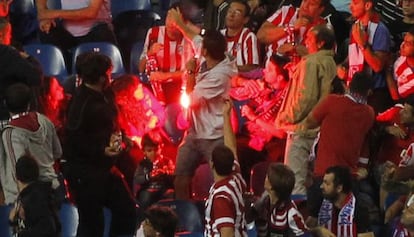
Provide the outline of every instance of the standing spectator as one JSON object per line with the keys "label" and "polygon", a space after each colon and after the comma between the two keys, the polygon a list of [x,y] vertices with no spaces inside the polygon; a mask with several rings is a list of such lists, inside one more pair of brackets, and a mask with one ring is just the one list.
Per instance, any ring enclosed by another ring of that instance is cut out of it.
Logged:
{"label": "standing spectator", "polygon": [[23,237],[38,236],[47,237],[59,237],[61,228],[56,210],[52,198],[52,192],[50,184],[38,180],[39,176],[39,168],[36,160],[28,155],[25,155],[20,157],[16,163],[16,178],[19,191],[19,195],[14,207],[10,214],[10,221],[17,237]]}
{"label": "standing spectator", "polygon": [[110,0],[92,0],[88,1],[74,0],[61,0],[62,9],[47,9],[47,0],[38,0],[36,3],[38,13],[39,25],[41,33],[40,38],[42,43],[47,43],[57,45],[65,54],[70,49],[81,43],[90,42],[98,42],[103,41],[115,44],[116,43],[116,39],[112,29],[112,23]]}
{"label": "standing spectator", "polygon": [[240,0],[236,0],[231,2],[227,11],[225,19],[225,29],[222,29],[221,32],[225,37],[227,42],[227,50],[229,54],[236,58],[236,62],[238,67],[239,72],[244,72],[253,70],[259,66],[259,50],[256,37],[254,33],[250,31],[247,27],[244,27],[249,19],[250,12],[250,8],[248,4],[244,1]]}
{"label": "standing spectator", "polygon": [[34,156],[39,165],[40,180],[48,182],[51,182],[53,190],[59,187],[59,182],[54,168],[54,164],[56,160],[61,158],[62,154],[62,149],[53,123],[43,115],[36,112],[29,112],[32,95],[30,88],[22,83],[18,83],[7,88],[5,95],[5,103],[10,113],[10,123],[4,129],[2,133],[2,140],[5,153],[5,157],[2,158],[5,165],[1,167],[3,176],[1,180],[7,204],[15,202],[18,194],[17,184],[15,177],[15,165],[19,158],[25,154],[30,154]]}
{"label": "standing spectator", "polygon": [[207,4],[205,12],[204,25],[205,29],[207,29],[220,30],[224,28],[225,20],[225,16],[228,8],[230,4],[230,0],[209,0]]}
{"label": "standing spectator", "polygon": [[265,180],[264,185],[266,191],[266,195],[256,202],[253,207],[256,218],[256,224],[258,231],[258,236],[270,236],[274,235],[283,236],[289,236],[293,233],[294,236],[303,236],[308,232],[308,228],[306,226],[302,215],[297,208],[295,203],[290,198],[295,182],[295,176],[292,170],[290,170],[286,165],[273,163],[269,166]]}
{"label": "standing spectator", "polygon": [[281,129],[285,130],[288,134],[285,153],[285,163],[292,169],[295,174],[296,182],[293,194],[306,194],[305,182],[308,170],[307,162],[311,148],[318,131],[305,128],[304,123],[307,116],[318,102],[330,93],[332,82],[336,74],[336,65],[333,58],[333,48],[335,44],[335,37],[333,31],[329,29],[326,25],[319,25],[313,27],[308,31],[305,42],[310,55],[304,56],[298,64],[294,73],[288,84],[288,91],[277,116],[275,125]]}
{"label": "standing spectator", "polygon": [[307,128],[312,129],[320,126],[320,135],[317,149],[313,175],[314,179],[312,186],[308,190],[308,206],[310,210],[310,216],[317,218],[320,205],[323,198],[319,187],[322,183],[323,178],[325,171],[328,167],[337,165],[348,167],[357,179],[366,178],[358,176],[368,172],[365,169],[368,164],[368,134],[375,121],[375,115],[373,109],[368,105],[366,100],[370,89],[372,79],[365,73],[359,72],[355,73],[350,85],[350,90],[344,95],[329,95],[316,106],[308,116],[305,123]]}
{"label": "standing spectator", "polygon": [[133,234],[135,229],[136,213],[135,203],[131,193],[119,170],[113,165],[116,157],[122,152],[121,136],[116,122],[117,111],[112,92],[109,87],[109,80],[111,73],[111,61],[109,57],[95,52],[90,52],[80,55],[80,75],[82,82],[72,99],[69,109],[66,136],[65,156],[67,160],[69,185],[74,192],[79,214],[78,236],[97,237],[103,235],[104,227],[103,208],[108,207],[112,212],[111,235]]}
{"label": "standing spectator", "polygon": [[[222,113],[223,99],[229,97],[230,84],[230,80],[237,72],[236,62],[225,55],[226,49],[226,41],[223,35],[217,31],[212,30],[206,32],[202,41],[201,54],[205,60],[198,68],[194,59],[187,63],[187,82],[186,89],[190,99],[189,114],[190,126],[183,143],[179,146],[175,173],[176,177],[174,182],[177,199],[190,199],[190,183],[196,169],[203,158],[207,161],[211,160],[211,153],[215,146],[223,143],[223,117]],[[198,41],[200,36],[195,36],[193,41]]]}
{"label": "standing spectator", "polygon": [[279,53],[283,54],[288,53],[292,54],[298,52],[299,54],[301,49],[295,47],[296,44],[302,45],[304,42],[306,32],[313,26],[325,23],[325,20],[320,16],[329,2],[328,0],[318,0],[314,1],[308,0],[303,0],[299,8],[297,8],[291,5],[287,6],[283,6],[278,10],[264,22],[257,33],[258,40],[267,46],[266,55],[266,59],[270,58],[272,54]]}
{"label": "standing spectator", "polygon": [[318,217],[318,222],[319,226],[311,230],[318,236],[363,236],[372,237],[375,235],[370,231],[368,209],[360,204],[360,203],[352,191],[352,177],[350,171],[347,167],[337,166],[333,166],[326,170],[321,187],[324,198]]}
{"label": "standing spectator", "polygon": [[409,29],[409,31],[404,35],[404,40],[401,44],[400,49],[400,57],[395,61],[394,66],[394,72],[393,70],[394,78],[397,83],[398,93],[401,98],[406,98],[414,93],[414,33],[414,26]]}
{"label": "standing spectator", "polygon": [[352,27],[348,51],[348,80],[352,79],[353,74],[359,71],[365,71],[373,76],[373,80],[372,85],[373,93],[368,99],[368,103],[373,107],[376,112],[381,112],[388,108],[393,104],[386,84],[385,75],[385,69],[388,67],[386,58],[389,56],[390,50],[390,35],[388,30],[384,24],[380,20],[379,16],[374,10],[374,0],[352,0],[350,6],[351,14],[356,20]]}
{"label": "standing spectator", "polygon": [[224,133],[224,145],[219,145],[215,147],[212,153],[212,158],[209,163],[213,173],[214,183],[210,189],[210,193],[206,202],[205,219],[206,224],[204,236],[212,237],[213,236],[234,236],[239,237],[247,235],[246,231],[245,208],[243,195],[246,190],[246,184],[240,173],[240,169],[237,158],[237,154],[236,139],[232,129],[230,118],[231,104],[230,100],[225,100],[223,105]]}

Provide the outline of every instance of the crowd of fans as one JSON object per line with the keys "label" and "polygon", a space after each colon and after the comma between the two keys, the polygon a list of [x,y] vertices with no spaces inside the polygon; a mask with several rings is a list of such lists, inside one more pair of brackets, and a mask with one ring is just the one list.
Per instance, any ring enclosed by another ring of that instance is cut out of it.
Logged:
{"label": "crowd of fans", "polygon": [[[112,211],[111,236],[173,236],[179,218],[171,209],[155,206],[158,200],[169,198],[188,200],[192,198],[191,182],[199,164],[208,163],[214,180],[202,211],[205,218],[205,236],[246,236],[247,222],[254,222],[259,236],[414,236],[413,192],[414,152],[414,0],[370,0],[333,1],[327,0],[215,0],[209,1],[181,0],[171,4],[163,20],[165,24],[148,29],[140,58],[136,67],[140,75],[147,74],[150,83],[143,83],[137,75],[127,74],[112,79],[112,63],[109,57],[98,52],[83,53],[76,58],[76,75],[63,86],[54,76],[44,76],[40,64],[22,49],[22,45],[32,40],[14,36],[23,29],[14,19],[13,0],[0,0],[0,119],[1,133],[0,160],[1,203],[11,207],[10,223],[17,236],[59,236],[61,229],[57,213],[64,199],[75,204],[79,214],[78,236],[102,236],[104,231],[104,206]],[[73,47],[86,42],[108,42],[117,45],[112,25],[110,0],[61,0],[61,9],[49,9],[46,0],[37,0],[36,41],[58,46],[69,65]],[[265,191],[262,195],[246,198],[251,167],[262,161],[270,162],[263,184]],[[185,132],[180,145],[172,144],[165,130],[166,121]],[[167,106],[181,102],[182,106],[172,119],[166,112]],[[194,11],[205,13],[201,22]]]}

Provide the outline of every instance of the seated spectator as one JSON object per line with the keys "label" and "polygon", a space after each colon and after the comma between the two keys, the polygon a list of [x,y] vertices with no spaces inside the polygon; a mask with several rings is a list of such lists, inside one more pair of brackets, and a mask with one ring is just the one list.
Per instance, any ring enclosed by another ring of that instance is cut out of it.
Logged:
{"label": "seated spectator", "polygon": [[240,77],[234,77],[232,80],[232,86],[237,86],[231,89],[230,94],[233,99],[240,100],[250,99],[248,103],[242,107],[241,112],[243,116],[247,118],[246,127],[250,137],[249,146],[257,151],[261,151],[266,143],[270,141],[272,137],[281,138],[285,137],[285,132],[276,128],[273,123],[283,100],[286,94],[286,90],[288,82],[288,76],[287,71],[283,68],[286,60],[278,56],[272,56],[269,62],[263,72],[263,79],[255,80],[244,79]]}
{"label": "seated spectator", "polygon": [[38,0],[36,3],[38,15],[40,31],[41,31],[40,38],[42,43],[47,43],[56,45],[66,54],[68,50],[82,43],[89,42],[98,42],[103,41],[115,44],[116,43],[116,39],[112,29],[111,20],[112,22],[111,15],[110,0],[92,0],[88,1],[72,0],[61,0],[62,9],[47,9],[47,0]]}
{"label": "seated spectator", "polygon": [[34,156],[39,165],[39,176],[40,180],[52,183],[52,188],[56,190],[60,184],[57,178],[57,175],[54,169],[54,164],[56,160],[61,158],[62,154],[62,150],[59,139],[53,124],[50,120],[43,115],[36,112],[29,112],[29,105],[32,95],[30,88],[22,83],[18,83],[7,88],[5,95],[5,103],[10,113],[10,123],[4,129],[2,135],[2,139],[5,155],[4,159],[5,165],[0,167],[2,170],[2,175],[1,180],[5,195],[6,203],[14,203],[17,197],[18,191],[14,171],[15,162],[23,155],[28,153]]}
{"label": "seated spectator", "polygon": [[408,31],[405,35],[400,47],[400,57],[395,61],[393,70],[393,74],[394,78],[397,83],[398,93],[400,98],[406,98],[409,96],[414,94],[414,24]]}
{"label": "seated spectator", "polygon": [[401,216],[393,231],[393,236],[406,237],[414,236],[414,196],[412,193],[408,196],[408,200],[404,203],[404,208]]}
{"label": "seated spectator", "polygon": [[28,155],[21,156],[16,163],[16,172],[15,170],[18,188],[20,191],[19,195],[13,209],[11,210],[9,218],[15,236],[24,237],[35,236],[52,237],[56,237],[60,236],[61,228],[57,213],[52,198],[52,190],[49,183],[45,182],[39,180],[39,168],[36,160]]}
{"label": "seated spectator", "polygon": [[66,120],[67,107],[71,96],[65,94],[63,89],[58,80],[54,77],[48,77],[44,76],[42,82],[42,93],[39,99],[40,109],[39,107],[39,112],[42,113],[53,123],[58,134],[61,139],[63,138],[63,130]]}
{"label": "seated spectator", "polygon": [[[399,4],[402,4],[402,8],[403,18],[400,20],[391,21],[388,27],[390,31],[391,37],[392,35],[393,45],[392,50],[395,54],[399,49],[399,47],[404,40],[404,35],[408,32],[410,28],[414,27],[414,2],[410,0],[401,0]],[[398,6],[395,8],[399,8]]]}
{"label": "seated spectator", "polygon": [[358,200],[352,191],[352,178],[350,170],[346,167],[338,166],[332,166],[326,170],[321,187],[324,198],[318,217],[318,227],[313,228],[312,232],[318,236],[374,236],[372,232],[370,232],[370,226],[368,214],[368,210],[364,206],[360,205]]}
{"label": "seated spectator", "polygon": [[154,237],[174,237],[179,222],[178,217],[172,209],[168,207],[160,206],[152,206],[146,210],[145,214],[145,219],[140,225],[135,236]]}
{"label": "seated spectator", "polygon": [[225,21],[225,28],[220,31],[225,36],[227,43],[227,52],[234,57],[235,57],[239,72],[244,72],[253,70],[259,66],[259,49],[256,37],[254,33],[250,31],[247,27],[243,27],[247,24],[250,14],[250,9],[249,5],[245,2],[241,0],[233,0],[230,4],[226,14]]}
{"label": "seated spectator", "polygon": [[275,235],[279,236],[291,236],[287,233],[293,233],[293,236],[302,236],[309,231],[305,224],[304,219],[294,203],[290,198],[295,182],[295,177],[293,171],[283,164],[278,164],[274,163],[269,166],[264,184],[266,194],[258,201],[253,206],[257,230],[258,228],[258,236],[271,236]]}
{"label": "seated spectator", "polygon": [[134,186],[138,186],[137,188],[136,197],[140,206],[144,210],[151,205],[159,200],[167,197],[167,191],[173,187],[173,174],[175,166],[170,158],[163,156],[160,152],[160,143],[153,138],[148,133],[143,136],[141,143],[141,147],[144,154],[144,158],[140,162],[135,172],[134,179]]}

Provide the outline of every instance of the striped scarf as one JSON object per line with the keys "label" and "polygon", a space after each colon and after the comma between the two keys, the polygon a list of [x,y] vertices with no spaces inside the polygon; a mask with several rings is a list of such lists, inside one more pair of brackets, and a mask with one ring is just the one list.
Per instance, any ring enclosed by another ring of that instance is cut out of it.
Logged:
{"label": "striped scarf", "polygon": [[[351,36],[350,42],[348,50],[349,60],[348,81],[350,81],[355,73],[363,70],[364,68],[364,63],[365,61],[363,51],[360,49],[352,35]],[[376,30],[378,26],[378,21],[375,22],[369,21],[368,26],[366,30],[366,32],[368,35],[368,42],[371,46],[373,43],[373,39],[375,35]]]}
{"label": "striped scarf", "polygon": [[402,56],[395,61],[394,66],[394,76],[397,80],[398,86],[398,91],[400,95],[404,98],[414,93],[414,73],[413,68],[410,67],[407,62],[406,57]]}
{"label": "striped scarf", "polygon": [[410,237],[410,235],[407,229],[399,222],[396,226],[394,231],[392,235],[392,237]]}
{"label": "striped scarf", "polygon": [[332,214],[334,206],[332,202],[326,199],[323,200],[320,210],[318,218],[318,223],[328,229],[338,237],[356,237],[357,235],[356,230],[356,226],[353,222],[355,212],[356,198],[351,192],[345,199],[345,205],[341,209],[338,215],[337,220],[337,226],[333,226],[332,220],[333,218]]}

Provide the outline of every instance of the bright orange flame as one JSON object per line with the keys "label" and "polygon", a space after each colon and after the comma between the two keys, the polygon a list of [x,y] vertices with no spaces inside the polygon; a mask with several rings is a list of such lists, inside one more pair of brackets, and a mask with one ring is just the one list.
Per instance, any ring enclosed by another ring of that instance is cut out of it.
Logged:
{"label": "bright orange flame", "polygon": [[181,94],[180,103],[183,108],[186,109],[188,108],[190,103],[190,99],[187,93],[186,94],[185,92]]}

